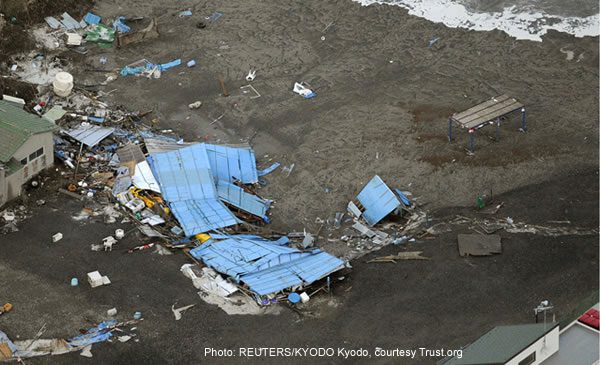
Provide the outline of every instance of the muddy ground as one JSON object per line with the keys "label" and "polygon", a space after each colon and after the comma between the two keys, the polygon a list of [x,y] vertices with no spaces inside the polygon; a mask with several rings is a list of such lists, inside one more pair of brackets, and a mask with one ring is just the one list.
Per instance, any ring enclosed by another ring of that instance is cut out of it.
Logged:
{"label": "muddy ground", "polygon": [[[274,161],[296,166],[289,176],[280,169],[269,176],[261,195],[275,200],[271,227],[282,230],[319,230],[318,220],[344,210],[346,204],[374,174],[418,197],[417,202],[440,220],[471,214],[476,196],[492,190],[497,200],[506,202],[497,217],[512,216],[516,221],[541,224],[554,220],[570,220],[573,226],[598,227],[598,37],[578,39],[551,31],[541,43],[515,40],[500,32],[476,32],[449,28],[407,15],[403,9],[384,6],[362,7],[348,0],[327,2],[191,1],[173,3],[128,1],[97,1],[93,11],[104,17],[141,15],[158,17],[161,35],[158,39],[118,49],[99,49],[91,45],[88,55],[62,52],[79,87],[89,85],[111,93],[110,101],[133,110],[154,109],[160,128],[171,128],[189,140],[252,143],[262,166]],[[0,328],[13,337],[30,338],[47,322],[45,337],[66,336],[102,318],[107,309],[117,306],[123,319],[140,309],[146,318],[139,328],[139,342],[94,345],[92,362],[103,363],[222,363],[231,359],[203,357],[204,347],[275,346],[328,346],[354,348],[436,347],[457,348],[470,342],[495,325],[532,321],[532,308],[545,298],[556,304],[558,319],[569,317],[582,300],[598,300],[598,236],[566,236],[554,238],[525,234],[503,234],[503,254],[480,259],[458,257],[455,234],[469,230],[465,225],[438,237],[413,243],[406,250],[421,250],[432,260],[391,264],[366,264],[367,257],[353,263],[352,276],[335,287],[332,297],[318,297],[303,316],[288,310],[278,316],[249,317],[231,316],[201,301],[191,283],[178,269],[187,260],[183,255],[161,256],[147,252],[137,255],[92,253],[88,245],[118,228],[100,222],[81,225],[69,217],[82,206],[61,196],[36,211],[20,232],[0,237],[0,276],[5,278],[0,293],[16,306],[15,312],[0,318]],[[527,105],[529,133],[518,133],[518,115],[503,123],[500,141],[493,141],[494,129],[478,131],[476,155],[466,155],[466,133],[460,133],[451,145],[446,140],[447,116],[503,92],[517,98]],[[89,70],[116,70],[143,57],[157,62],[196,59],[196,68],[179,67],[164,72],[160,79],[121,78],[104,86],[97,86],[109,73]],[[68,287],[69,279],[96,269],[110,276],[113,285],[96,289]],[[252,84],[262,96],[253,100],[239,90],[250,67],[257,69],[257,79]],[[307,81],[319,95],[307,101],[290,91],[295,81]],[[71,363],[84,360],[77,354],[33,359],[27,363]],[[197,304],[175,323],[170,305]],[[434,363],[433,359],[378,359],[383,363]],[[66,234],[57,246],[47,243],[56,229]],[[231,96],[223,98],[217,77],[222,76]],[[225,15],[211,23],[204,18],[217,10]],[[174,14],[189,7],[194,16],[182,19]],[[403,248],[389,247],[371,256],[395,253]],[[186,105],[200,99],[204,105],[193,112]],[[575,57],[568,61],[561,49],[573,50]],[[441,37],[431,49],[426,46],[432,37]],[[123,246],[134,246],[137,239],[134,235]],[[98,63],[101,56],[109,57],[107,66]],[[200,30],[196,25],[201,21],[208,25]]]}
{"label": "muddy ground", "polygon": [[[51,195],[45,206],[34,209],[34,216],[17,232],[1,237],[0,274],[3,279],[2,298],[8,298],[15,306],[14,311],[0,318],[0,328],[13,338],[31,338],[46,323],[45,338],[75,335],[79,329],[106,318],[106,310],[116,306],[119,312],[117,319],[129,319],[135,310],[144,313],[144,321],[137,326],[138,342],[93,345],[94,359],[83,359],[78,353],[29,359],[28,364],[115,363],[124,364],[281,362],[276,358],[229,358],[204,356],[204,348],[275,347],[299,347],[303,346],[365,348],[374,353],[375,348],[459,348],[471,342],[496,325],[533,322],[533,309],[541,300],[548,299],[556,306],[557,320],[564,324],[598,300],[598,236],[574,236],[550,237],[502,232],[503,254],[488,257],[460,258],[457,251],[456,234],[470,232],[468,225],[458,226],[432,240],[420,240],[405,247],[392,246],[353,262],[353,270],[346,280],[336,284],[331,295],[316,296],[300,314],[287,309],[277,316],[230,316],[217,307],[202,302],[189,280],[179,272],[180,265],[190,261],[182,255],[161,256],[151,252],[127,254],[123,250],[139,243],[135,234],[131,234],[111,253],[89,251],[89,245],[119,228],[129,228],[121,224],[106,225],[100,220],[83,223],[74,221],[67,212],[78,212],[82,204]],[[523,188],[494,198],[505,205],[498,214],[534,224],[570,220],[571,226],[597,228],[598,174],[591,169]],[[365,263],[373,257],[420,249],[431,260],[393,263]],[[111,279],[112,285],[93,289],[83,282],[78,287],[70,287],[70,277],[78,277],[83,281],[85,272],[97,269]],[[435,213],[436,219],[446,221],[456,216],[482,217],[470,208],[446,208]],[[414,360],[372,357],[368,363],[433,364],[436,359],[419,357]],[[183,320],[175,321],[170,309],[174,303],[176,307],[191,304],[197,305],[183,314]],[[295,362],[314,362],[341,363],[342,359],[335,357],[323,359],[290,359]],[[50,234],[61,230],[66,238],[55,244],[50,243]]]}

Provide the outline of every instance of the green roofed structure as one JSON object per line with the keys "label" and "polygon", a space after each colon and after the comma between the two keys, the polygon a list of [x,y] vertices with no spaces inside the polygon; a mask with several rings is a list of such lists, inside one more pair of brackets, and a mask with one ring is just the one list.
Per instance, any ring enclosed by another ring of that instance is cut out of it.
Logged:
{"label": "green roofed structure", "polygon": [[496,327],[463,349],[461,357],[454,357],[438,363],[445,365],[494,365],[498,364],[519,365],[526,365],[539,364],[544,360],[551,356],[558,350],[559,342],[559,323],[541,323],[518,325],[500,326]]}
{"label": "green roofed structure", "polygon": [[51,166],[53,162],[53,137],[52,132],[57,128],[55,124],[46,119],[27,112],[18,104],[0,99],[0,206],[20,195],[22,185],[44,169]]}

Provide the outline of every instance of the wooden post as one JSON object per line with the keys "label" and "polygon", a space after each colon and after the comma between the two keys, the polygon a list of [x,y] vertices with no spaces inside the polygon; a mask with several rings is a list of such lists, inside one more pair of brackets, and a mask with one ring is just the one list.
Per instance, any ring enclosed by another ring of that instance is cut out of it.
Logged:
{"label": "wooden post", "polygon": [[224,97],[228,97],[229,95],[229,94],[225,86],[224,80],[222,76],[219,76],[219,79],[220,85],[222,89],[222,94]]}
{"label": "wooden post", "polygon": [[83,143],[82,141],[80,148],[79,152],[78,152],[76,168],[73,175],[73,176],[74,181],[77,174],[80,162],[80,160],[83,148]]}

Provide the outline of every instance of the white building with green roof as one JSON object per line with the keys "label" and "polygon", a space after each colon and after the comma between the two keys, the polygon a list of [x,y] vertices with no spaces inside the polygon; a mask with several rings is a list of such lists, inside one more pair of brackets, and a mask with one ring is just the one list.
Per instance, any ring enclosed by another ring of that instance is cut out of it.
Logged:
{"label": "white building with green roof", "polygon": [[465,347],[460,358],[455,357],[441,363],[445,365],[539,365],[558,351],[559,347],[559,322],[501,326],[496,327],[471,344]]}
{"label": "white building with green roof", "polygon": [[17,197],[21,194],[23,184],[43,170],[52,166],[54,153],[53,148],[53,131],[57,128],[55,124],[46,119],[27,112],[20,105],[0,99],[0,206]]}

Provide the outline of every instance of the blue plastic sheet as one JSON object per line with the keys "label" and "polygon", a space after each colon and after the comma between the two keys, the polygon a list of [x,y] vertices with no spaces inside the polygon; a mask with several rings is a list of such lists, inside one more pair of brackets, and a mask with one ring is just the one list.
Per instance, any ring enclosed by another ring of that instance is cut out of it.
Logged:
{"label": "blue plastic sheet", "polygon": [[88,12],[83,19],[87,24],[99,24],[101,20],[101,17],[94,14],[90,12]]}
{"label": "blue plastic sheet", "polygon": [[113,29],[120,32],[121,33],[127,33],[130,31],[130,27],[128,26],[124,23],[126,17],[120,16],[113,21]]}

